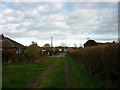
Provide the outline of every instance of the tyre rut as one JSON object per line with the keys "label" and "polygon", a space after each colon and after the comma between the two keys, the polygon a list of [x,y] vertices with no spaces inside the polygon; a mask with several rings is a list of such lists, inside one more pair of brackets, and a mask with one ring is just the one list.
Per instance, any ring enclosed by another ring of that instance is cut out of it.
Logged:
{"label": "tyre rut", "polygon": [[65,71],[65,75],[66,83],[66,87],[64,88],[71,88],[70,77],[68,67],[67,61],[65,59],[65,67],[64,65]]}
{"label": "tyre rut", "polygon": [[42,72],[36,79],[35,81],[34,79],[34,81],[27,84],[27,88],[37,88],[38,85],[40,85],[49,73],[51,70],[52,72],[52,70],[54,67],[56,63],[56,59],[49,68],[48,66],[48,69]]}

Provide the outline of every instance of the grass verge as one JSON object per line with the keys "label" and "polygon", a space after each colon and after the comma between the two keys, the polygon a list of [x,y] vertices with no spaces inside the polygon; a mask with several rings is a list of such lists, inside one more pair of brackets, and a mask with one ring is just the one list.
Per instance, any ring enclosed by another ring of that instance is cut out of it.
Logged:
{"label": "grass verge", "polygon": [[71,84],[72,86],[70,87],[75,88],[103,88],[102,84],[95,80],[80,68],[80,66],[76,64],[70,56],[66,55],[66,59],[68,64],[70,77]]}
{"label": "grass verge", "polygon": [[40,62],[41,63],[28,63],[24,62],[23,64],[23,62],[19,62],[14,64],[4,65],[2,67],[2,87],[5,88],[25,88],[27,83],[35,79],[41,72],[42,71],[46,69],[53,63],[54,59],[53,58],[49,58],[45,60]]}

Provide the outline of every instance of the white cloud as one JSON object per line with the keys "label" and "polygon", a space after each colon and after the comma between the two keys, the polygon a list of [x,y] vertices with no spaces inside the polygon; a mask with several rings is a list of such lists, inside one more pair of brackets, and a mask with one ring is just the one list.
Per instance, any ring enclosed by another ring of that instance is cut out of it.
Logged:
{"label": "white cloud", "polygon": [[64,2],[118,2],[120,0],[28,0],[30,1],[26,0],[2,0],[0,1],[9,2],[61,2],[59,1]]}
{"label": "white cloud", "polygon": [[[47,40],[52,36],[57,40],[60,41],[66,40],[66,42],[72,41],[76,41],[78,44],[78,40],[80,40],[82,42],[88,37],[92,37],[93,39],[100,40],[100,37],[97,37],[97,35],[99,36],[105,34],[103,37],[104,41],[106,39],[107,41],[107,36],[114,34],[114,36],[117,35],[117,8],[113,8],[114,4],[109,3],[108,2],[107,7],[98,5],[98,3],[85,3],[85,5],[90,5],[83,8],[81,8],[83,5],[79,5],[82,3],[71,3],[73,4],[67,3],[56,2],[52,3],[20,3],[16,2],[18,3],[10,3],[10,5],[5,8],[3,12],[4,12],[4,17],[3,16],[3,14],[0,14],[0,17],[3,17],[1,20],[0,18],[0,23],[3,24],[2,27],[3,33],[14,38],[32,38],[29,40],[37,40],[40,42]],[[64,6],[67,5],[71,7],[72,8],[67,7]],[[34,7],[32,8],[31,9],[31,4]],[[112,37],[113,36],[109,37],[112,38]],[[70,42],[73,43],[75,42]]]}
{"label": "white cloud", "polygon": [[9,14],[13,14],[14,11],[11,9],[7,9],[3,10],[3,13],[1,14],[5,15]]}
{"label": "white cloud", "polygon": [[12,17],[8,17],[4,20],[8,23],[12,23],[19,22],[21,20],[18,18]]}
{"label": "white cloud", "polygon": [[2,32],[0,32],[1,33],[2,33],[8,36],[18,37],[18,35],[21,36],[22,36],[22,35],[24,32],[24,30],[16,30],[16,27],[19,25],[10,24],[8,25],[1,26],[2,30]]}
{"label": "white cloud", "polygon": [[50,13],[50,8],[48,6],[44,5],[45,6],[40,6],[37,8],[37,12],[39,12],[39,14],[45,14],[43,15],[48,14]]}
{"label": "white cloud", "polygon": [[0,18],[3,18],[3,14],[1,12],[0,14]]}
{"label": "white cloud", "polygon": [[65,16],[64,16],[61,14],[53,14],[49,15],[47,18],[46,16],[46,20],[51,21],[64,21],[65,20]]}
{"label": "white cloud", "polygon": [[6,21],[0,18],[0,24],[4,24]]}

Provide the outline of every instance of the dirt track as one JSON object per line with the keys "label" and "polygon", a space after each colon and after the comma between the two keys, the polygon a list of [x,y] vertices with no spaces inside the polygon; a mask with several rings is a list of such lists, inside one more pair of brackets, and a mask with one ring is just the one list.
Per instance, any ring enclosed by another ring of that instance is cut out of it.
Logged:
{"label": "dirt track", "polygon": [[27,87],[30,88],[36,88],[45,78],[48,74],[54,67],[56,63],[56,61],[54,61],[50,67],[46,70],[41,73],[37,78],[35,78],[37,79],[32,82],[28,83]]}
{"label": "dirt track", "polygon": [[66,84],[66,88],[71,88],[70,78],[69,74],[69,70],[68,65],[66,59],[65,61],[65,65],[64,66],[65,70],[65,74]]}
{"label": "dirt track", "polygon": [[65,53],[63,53],[57,56],[48,56],[51,57],[65,57]]}
{"label": "dirt track", "polygon": [[[52,63],[48,69],[44,71],[33,81],[29,83],[28,83],[26,87],[29,88],[37,88],[38,85],[40,85],[49,73],[50,72],[51,72],[54,67],[56,63],[57,58],[56,58],[56,60]],[[61,57],[65,57],[65,54],[61,54],[57,56],[49,56],[52,57],[58,57],[58,58]],[[66,78],[67,78],[67,77],[68,71],[66,63],[65,66]],[[67,85],[68,88],[69,83],[67,82],[66,86]],[[66,81],[67,80],[69,79],[66,79]]]}

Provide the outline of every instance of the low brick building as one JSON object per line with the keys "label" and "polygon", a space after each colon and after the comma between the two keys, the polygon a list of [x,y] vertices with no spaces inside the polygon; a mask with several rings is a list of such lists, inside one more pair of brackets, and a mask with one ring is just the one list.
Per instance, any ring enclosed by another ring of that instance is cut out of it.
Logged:
{"label": "low brick building", "polygon": [[13,58],[13,54],[15,58],[16,55],[17,57],[17,55],[22,53],[25,52],[25,46],[7,37],[6,38],[3,34],[1,35],[0,36],[0,50],[2,53],[2,59],[5,61],[9,61],[9,59]]}

